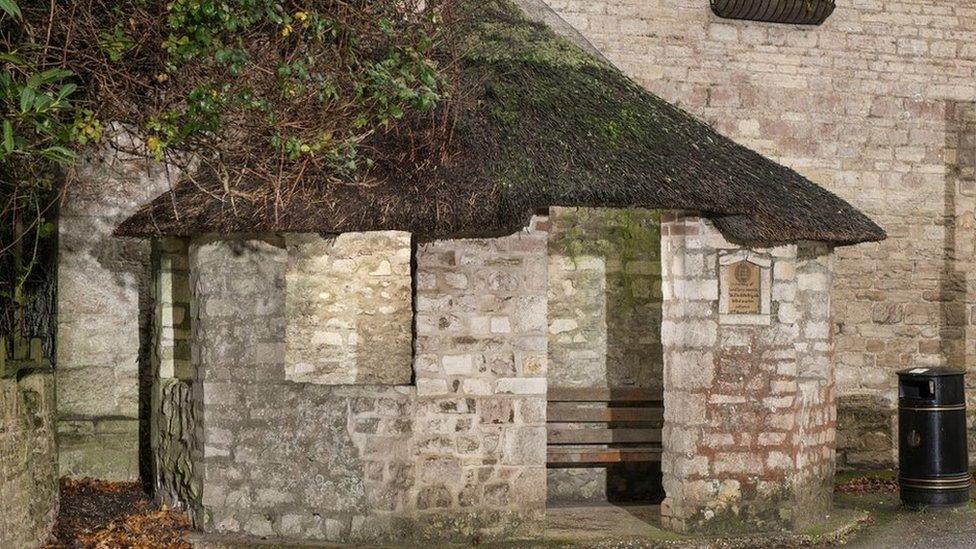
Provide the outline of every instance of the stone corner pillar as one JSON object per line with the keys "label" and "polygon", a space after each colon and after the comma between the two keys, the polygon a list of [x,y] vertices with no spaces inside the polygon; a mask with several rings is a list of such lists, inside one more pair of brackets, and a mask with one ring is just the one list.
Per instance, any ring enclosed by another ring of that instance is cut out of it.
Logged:
{"label": "stone corner pillar", "polygon": [[795,529],[823,520],[830,508],[836,416],[830,342],[830,250],[825,246],[804,243],[768,248],[745,248],[728,242],[710,221],[694,213],[673,212],[662,216],[662,245],[664,381],[665,418],[662,465],[666,498],[661,508],[665,526],[679,532],[722,532]]}

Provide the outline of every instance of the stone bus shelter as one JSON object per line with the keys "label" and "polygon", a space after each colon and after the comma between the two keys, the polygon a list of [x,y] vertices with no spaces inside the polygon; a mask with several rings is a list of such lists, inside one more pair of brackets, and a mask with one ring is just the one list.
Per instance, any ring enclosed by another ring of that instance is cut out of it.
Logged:
{"label": "stone bus shelter", "polygon": [[[659,437],[635,447],[656,454],[666,495],[661,508],[665,525],[678,531],[780,530],[806,527],[826,517],[831,505],[835,416],[829,325],[830,247],[808,242],[765,248],[745,248],[729,243],[707,218],[686,211],[661,214],[660,259],[651,260],[649,283],[661,285],[659,325],[648,325],[662,361],[617,378],[608,367],[574,383],[564,375],[574,367],[558,357],[567,350],[565,321],[551,314],[573,300],[552,287],[567,262],[579,268],[598,257],[586,252],[573,259],[551,244],[551,234],[576,211],[560,210],[553,216],[535,216],[528,228],[507,237],[423,242],[411,248],[409,233],[348,233],[332,239],[307,234],[238,239],[163,239],[154,243],[155,336],[152,443],[158,495],[168,503],[188,506],[200,528],[214,532],[336,541],[399,541],[445,537],[521,537],[541,534],[548,500],[594,502],[553,457],[573,447],[578,455],[614,449],[625,456],[634,444],[561,445],[546,438],[568,430],[621,433],[619,421],[581,426],[553,418],[551,387],[619,391],[642,386],[663,402],[663,423],[639,425]],[[574,476],[609,474],[606,462],[573,462]],[[738,269],[743,264],[758,283],[752,304]],[[604,209],[588,230],[606,229],[615,217]],[[639,266],[605,254],[604,267],[616,260],[632,271]],[[591,409],[622,410],[605,401]]]}
{"label": "stone bus shelter", "polygon": [[[493,162],[475,168],[496,186],[489,192],[467,185],[431,190],[407,181],[363,189],[323,184],[317,194],[269,213],[273,200],[250,188],[250,199],[224,200],[219,180],[182,183],[177,170],[115,151],[89,158],[81,191],[117,199],[82,201],[62,219],[61,278],[58,381],[62,471],[131,478],[140,466],[162,501],[189,509],[196,527],[207,532],[342,542],[517,538],[542,533],[548,502],[637,500],[660,503],[664,525],[682,533],[797,529],[819,521],[830,511],[836,424],[829,295],[833,248],[885,238],[884,232],[856,209],[798,174],[738,145],[641,88],[578,42],[541,25],[533,2],[491,2],[472,27],[474,48],[463,68],[487,77],[479,113],[466,113]],[[110,274],[93,293],[83,278],[96,267]],[[117,125],[112,140],[138,145],[138,139]],[[101,345],[108,333],[126,345]]]}

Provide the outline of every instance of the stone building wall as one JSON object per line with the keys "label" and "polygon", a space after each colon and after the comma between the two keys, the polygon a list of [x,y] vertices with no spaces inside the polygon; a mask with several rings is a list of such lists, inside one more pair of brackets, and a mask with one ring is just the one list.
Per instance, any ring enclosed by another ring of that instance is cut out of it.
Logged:
{"label": "stone building wall", "polygon": [[285,351],[288,316],[286,307],[288,255],[284,241],[195,241],[190,248],[194,368],[193,397],[197,418],[195,461],[203,482],[199,505],[192,505],[196,523],[208,531],[338,541],[400,540],[452,536],[512,536],[541,531],[545,510],[546,234],[540,231],[525,231],[506,238],[433,242],[417,248],[415,385],[326,385],[291,382],[286,377]]}
{"label": "stone building wall", "polygon": [[194,521],[206,531],[242,533],[258,536],[301,537],[338,540],[369,538],[375,529],[383,530],[382,514],[403,507],[402,491],[384,491],[384,487],[408,482],[412,409],[411,388],[354,387],[348,389],[287,381],[285,377],[285,276],[288,258],[284,242],[250,241],[193,242],[190,248],[193,324],[193,358],[196,374],[194,395],[203,425],[197,466],[202,474],[202,497]]}
{"label": "stone building wall", "polygon": [[418,405],[415,429],[418,516],[434,536],[454,531],[469,535],[477,527],[486,535],[511,537],[540,533],[545,519],[546,485],[547,263],[547,220],[536,217],[528,229],[503,238],[437,241],[419,246],[417,254],[417,320],[415,365]]}
{"label": "stone building wall", "polygon": [[61,474],[130,481],[140,476],[139,453],[141,444],[148,445],[148,398],[140,399],[140,392],[148,397],[150,380],[148,363],[150,354],[148,331],[152,316],[149,269],[150,251],[149,242],[110,236],[115,227],[138,208],[168,188],[176,173],[162,165],[125,151],[138,150],[142,144],[119,126],[111,126],[105,147],[89,154],[79,163],[76,181],[69,188],[59,219],[58,314],[57,342],[58,426]]}
{"label": "stone building wall", "polygon": [[[973,369],[976,352],[973,311],[974,209],[976,193],[976,5],[952,0],[854,0],[838,2],[835,13],[819,28],[720,19],[712,14],[705,0],[545,0],[615,64],[653,92],[703,118],[735,140],[795,169],[854,204],[880,223],[890,234],[886,242],[839,249],[834,291],[838,401],[841,415],[840,464],[846,467],[873,466],[894,461],[895,371],[909,366],[951,364]],[[969,396],[976,400],[976,376],[970,376]]]}
{"label": "stone building wall", "polygon": [[0,379],[0,509],[0,547],[25,548],[40,547],[52,532],[58,509],[58,478],[57,445],[55,439],[55,393],[53,372],[32,372],[19,379]]}
{"label": "stone building wall", "polygon": [[328,239],[317,235],[289,235],[286,239],[289,261],[286,277],[286,313],[289,319],[286,340],[286,356],[287,380],[331,385],[346,384],[406,384],[412,379],[411,237],[408,232],[378,231],[365,233],[346,233]]}
{"label": "stone building wall", "polygon": [[[726,241],[711,222],[691,214],[662,215],[663,322],[665,409],[663,472],[666,497],[661,511],[666,524],[675,530],[712,532],[798,528],[824,519],[831,506],[835,427],[829,306],[830,262],[828,248],[802,244],[763,249],[743,249]],[[759,289],[755,309],[744,315],[727,304],[735,295],[730,288],[735,266],[746,260],[758,271]]]}
{"label": "stone building wall", "polygon": [[[660,247],[659,215],[653,210],[576,208],[550,208],[548,312],[549,348],[548,382],[550,387],[640,387],[662,392],[663,370],[660,337],[661,306],[659,253]],[[655,485],[661,466],[657,463],[550,469],[548,473],[548,496],[551,501],[605,500],[609,498],[644,499],[656,497],[658,492],[641,488]]]}

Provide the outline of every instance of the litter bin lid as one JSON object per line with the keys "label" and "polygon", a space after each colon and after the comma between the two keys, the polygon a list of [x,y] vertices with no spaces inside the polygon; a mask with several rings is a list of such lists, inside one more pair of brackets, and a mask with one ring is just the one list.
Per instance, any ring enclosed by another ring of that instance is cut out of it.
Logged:
{"label": "litter bin lid", "polygon": [[962,376],[966,374],[966,370],[944,367],[918,367],[898,371],[897,375],[901,377],[921,377],[926,378],[933,377]]}

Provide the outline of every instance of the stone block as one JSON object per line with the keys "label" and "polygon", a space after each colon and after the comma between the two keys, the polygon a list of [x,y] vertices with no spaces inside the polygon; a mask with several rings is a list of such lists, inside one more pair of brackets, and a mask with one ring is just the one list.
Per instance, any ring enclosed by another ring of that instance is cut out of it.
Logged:
{"label": "stone block", "polygon": [[60,436],[59,441],[59,469],[61,475],[71,477],[90,477],[118,481],[133,481],[138,479],[139,472],[138,459],[138,421],[131,421],[128,432],[96,434],[81,436]]}
{"label": "stone block", "polygon": [[450,355],[442,358],[442,363],[444,370],[447,375],[465,375],[473,373],[474,362],[472,355]]}
{"label": "stone block", "polygon": [[501,394],[546,394],[547,382],[546,378],[503,378],[496,381],[496,393]]}
{"label": "stone block", "polygon": [[134,418],[138,417],[137,386],[137,379],[126,376],[118,380],[115,367],[109,366],[99,366],[59,370],[57,373],[59,413],[63,416],[125,416]]}
{"label": "stone block", "polygon": [[706,389],[710,387],[713,381],[714,371],[714,359],[712,353],[701,350],[676,351],[668,353],[667,375],[670,379],[670,384],[677,389],[686,390]]}

